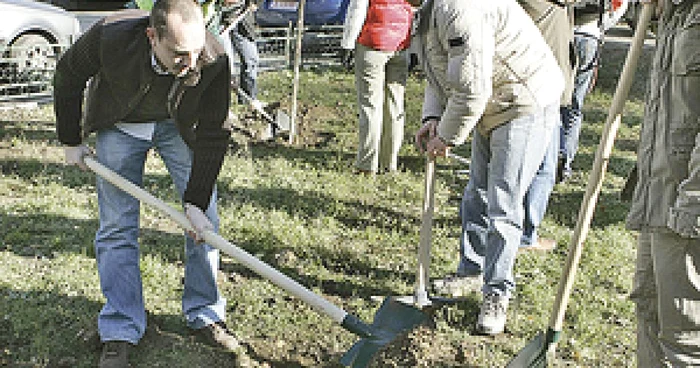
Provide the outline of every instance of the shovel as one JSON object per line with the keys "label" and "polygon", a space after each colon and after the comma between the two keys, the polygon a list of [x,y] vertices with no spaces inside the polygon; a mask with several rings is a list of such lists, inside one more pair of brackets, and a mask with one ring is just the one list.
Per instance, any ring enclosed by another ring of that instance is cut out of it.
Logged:
{"label": "shovel", "polygon": [[279,108],[275,108],[274,118],[265,108],[264,103],[259,100],[253,98],[239,87],[237,87],[237,93],[256,111],[262,115],[269,124],[269,130],[267,136],[269,137],[273,137],[280,133],[290,131],[291,121],[290,117]]}
{"label": "shovel", "polygon": [[[415,288],[412,296],[386,297],[375,315],[372,327],[376,329],[393,331],[395,335],[404,333],[420,325],[426,324],[432,317],[424,310],[431,307],[457,302],[451,299],[429,297],[426,288],[426,284],[429,279],[430,255],[430,250],[432,235],[432,225],[434,205],[435,165],[434,159],[428,157],[426,164],[426,171],[422,215],[420,233],[420,242],[418,250],[418,263]],[[341,359],[341,363],[347,366],[358,367],[367,367],[370,363],[373,355],[390,342],[374,338],[361,338]]]}
{"label": "shovel", "polygon": [[[326,315],[350,332],[359,336],[372,344],[387,344],[395,339],[398,331],[403,331],[415,325],[411,320],[404,320],[395,318],[391,314],[384,316],[387,320],[386,322],[377,317],[371,327],[357,317],[347,312],[306,288],[282,273],[226,240],[218,234],[212,231],[206,231],[203,235],[205,242],[234,258],[248,268],[309,305],[319,312]],[[94,157],[86,156],[83,161],[89,168],[101,177],[144,203],[156,208],[171,218],[186,230],[193,231],[189,220],[185,215],[143,189],[120,176],[116,173],[98,162]],[[360,359],[369,361],[369,357],[364,356]],[[401,316],[410,316],[410,314],[401,314]]]}
{"label": "shovel", "polygon": [[560,338],[566,307],[573,287],[573,283],[585,240],[589,229],[598,196],[602,187],[604,174],[609,161],[615,136],[621,120],[621,112],[631,86],[634,73],[646,32],[653,10],[651,5],[645,3],[620,77],[606,121],[602,135],[596,154],[593,168],[588,181],[584,198],[582,202],[576,226],[570,244],[566,264],[560,280],[558,290],[548,328],[545,332],[541,332],[510,361],[506,368],[535,367],[547,367],[547,351],[555,349],[556,345]]}

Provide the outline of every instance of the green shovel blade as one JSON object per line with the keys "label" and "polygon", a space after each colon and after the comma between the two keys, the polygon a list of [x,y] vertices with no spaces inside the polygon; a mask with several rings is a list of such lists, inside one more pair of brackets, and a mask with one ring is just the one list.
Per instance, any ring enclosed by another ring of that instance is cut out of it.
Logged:
{"label": "green shovel blade", "polygon": [[380,308],[376,313],[371,326],[374,332],[371,336],[358,340],[343,356],[340,361],[344,365],[348,367],[359,368],[367,367],[377,352],[397,338],[397,336],[429,321],[430,317],[426,313],[415,307],[401,302],[390,297],[384,300]]}
{"label": "green shovel blade", "polygon": [[551,328],[548,328],[546,332],[539,332],[537,336],[528,343],[509,363],[505,368],[547,368],[547,352],[552,345],[559,341],[561,335],[561,331],[555,331]]}

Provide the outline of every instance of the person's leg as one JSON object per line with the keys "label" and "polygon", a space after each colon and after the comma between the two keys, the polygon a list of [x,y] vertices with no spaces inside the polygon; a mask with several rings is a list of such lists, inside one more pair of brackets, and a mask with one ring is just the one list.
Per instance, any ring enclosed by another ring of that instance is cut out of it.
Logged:
{"label": "person's leg", "polygon": [[598,45],[598,40],[592,37],[576,34],[574,39],[577,56],[579,63],[574,79],[574,87],[571,105],[561,109],[561,118],[562,124],[561,129],[559,153],[560,159],[560,177],[558,181],[562,181],[571,176],[573,160],[577,151],[583,116],[582,110],[585,97],[589,90],[594,75],[594,71],[597,61]]}
{"label": "person's leg", "polygon": [[542,162],[552,136],[555,122],[551,119],[545,119],[546,115],[558,110],[558,104],[553,104],[532,114],[521,117],[498,127],[491,132],[490,141],[491,156],[488,171],[487,199],[488,233],[486,251],[484,261],[484,284],[483,293],[488,294],[496,294],[508,298],[516,285],[512,274],[516,253],[522,237],[522,227],[524,214],[523,201],[538,168]]}
{"label": "person's leg", "polygon": [[559,134],[560,128],[559,119],[560,117],[558,109],[550,109],[545,111],[545,118],[551,120],[550,125],[554,126],[552,136],[543,160],[525,196],[524,206],[525,210],[525,214],[523,226],[523,234],[520,246],[524,248],[532,247],[537,245],[539,240],[537,230],[545,215],[550,195],[555,184],[557,165],[557,156],[559,141]]}
{"label": "person's leg", "polygon": [[637,341],[636,358],[638,367],[663,367],[663,353],[658,340],[659,330],[656,285],[654,275],[654,267],[651,252],[651,234],[647,232],[641,232],[638,237],[636,265],[633,290],[630,297],[635,303],[636,307],[637,329]]}
{"label": "person's leg", "polygon": [[405,119],[405,105],[404,100],[405,92],[405,88],[408,72],[408,66],[405,52],[401,51],[396,53],[390,58],[386,64],[386,79],[384,109],[384,115],[382,125],[382,130],[380,139],[379,168],[391,171],[396,171],[398,167],[398,155],[403,140]]}
{"label": "person's leg", "polygon": [[[98,317],[98,330],[102,341],[126,341],[132,344],[137,344],[145,332],[146,324],[146,316],[142,291],[142,283],[139,265],[139,247],[138,243],[140,202],[135,198],[98,176],[96,184],[100,222],[95,241],[96,258],[101,288],[106,301]],[[101,163],[136,185],[141,185],[146,154],[151,147],[149,142],[132,137],[115,128],[101,131],[97,134],[96,148],[97,158]]]}
{"label": "person's leg", "polygon": [[473,133],[471,148],[470,177],[464,190],[460,205],[459,211],[462,227],[459,248],[460,261],[457,270],[457,276],[472,276],[481,275],[482,272],[488,232],[487,202],[488,169],[491,156],[488,137],[484,136],[477,129]]}
{"label": "person's leg", "polygon": [[391,53],[373,50],[357,43],[355,54],[355,77],[358,97],[359,119],[358,151],[355,165],[357,169],[366,172],[376,173],[379,165],[379,143],[381,135],[383,111],[385,75],[385,65]]}
{"label": "person's leg", "polygon": [[529,115],[517,118],[491,131],[489,141],[491,153],[488,170],[487,205],[488,230],[483,269],[483,299],[476,325],[477,332],[492,335],[502,333],[505,327],[507,306],[515,285],[513,270],[516,255],[522,236],[522,223],[524,215],[523,200],[549,145],[554,127],[545,116],[550,109],[556,111],[557,105],[553,104],[548,107]]}
{"label": "person's leg", "polygon": [[700,367],[700,239],[693,239],[683,238],[673,233],[651,233],[651,252],[653,259],[654,276],[656,284],[659,328],[658,341],[667,362],[674,367]]}
{"label": "person's leg", "polygon": [[[255,42],[241,35],[234,30],[230,34],[232,45],[235,52],[239,55],[240,63],[240,71],[239,80],[240,88],[249,96],[254,99],[257,98],[257,77],[259,60],[259,56],[256,44]],[[248,102],[239,96],[239,103],[244,103]]]}
{"label": "person's leg", "polygon": [[[184,290],[182,300],[182,306],[189,328],[198,329],[216,322],[225,321],[225,309],[226,301],[219,292],[216,282],[216,278],[219,265],[219,251],[208,244],[195,244],[194,240],[187,235],[185,246],[185,254],[186,258],[185,269]],[[172,178],[177,191],[182,198],[186,188],[191,168],[191,152],[182,139],[175,124],[171,122],[160,122],[156,126],[153,140],[157,150],[164,162]],[[217,232],[219,223],[216,207],[216,191],[213,196],[206,214],[214,226]]]}

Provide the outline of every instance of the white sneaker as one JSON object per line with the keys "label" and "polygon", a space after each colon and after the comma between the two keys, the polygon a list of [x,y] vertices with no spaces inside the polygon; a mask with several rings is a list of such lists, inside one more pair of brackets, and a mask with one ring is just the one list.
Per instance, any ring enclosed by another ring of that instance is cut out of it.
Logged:
{"label": "white sneaker", "polygon": [[476,329],[478,333],[493,335],[503,333],[506,321],[506,313],[508,305],[508,298],[495,294],[485,294],[483,300],[478,318]]}

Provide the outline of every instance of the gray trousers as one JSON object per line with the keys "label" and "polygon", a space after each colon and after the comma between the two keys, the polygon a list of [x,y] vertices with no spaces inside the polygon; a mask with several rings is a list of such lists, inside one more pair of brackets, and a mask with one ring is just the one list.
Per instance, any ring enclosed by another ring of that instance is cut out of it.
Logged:
{"label": "gray trousers", "polygon": [[639,236],[636,270],[632,297],[636,304],[636,312],[638,321],[637,342],[637,367],[700,367],[700,239],[683,238],[673,233],[642,232]]}
{"label": "gray trousers", "polygon": [[359,111],[359,126],[358,149],[355,166],[361,170],[374,173],[381,169],[396,171],[398,164],[398,154],[403,140],[405,117],[404,95],[408,71],[408,65],[405,51],[379,51],[357,44],[355,52],[355,74]]}

